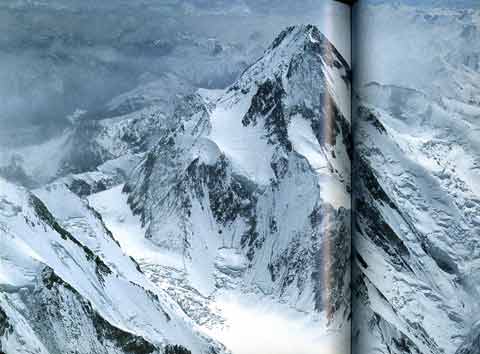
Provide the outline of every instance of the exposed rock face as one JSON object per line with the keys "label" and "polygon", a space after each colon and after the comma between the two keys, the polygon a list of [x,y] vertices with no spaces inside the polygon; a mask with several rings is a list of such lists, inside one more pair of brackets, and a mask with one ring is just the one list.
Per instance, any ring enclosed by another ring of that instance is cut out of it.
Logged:
{"label": "exposed rock face", "polygon": [[[478,7],[466,4],[461,7],[433,5],[424,7],[385,4],[358,7],[361,18],[357,40],[358,46],[356,61],[359,74],[356,86],[358,100],[355,115],[354,139],[355,143],[354,190],[354,277],[353,350],[357,353],[452,353],[476,351],[479,298],[478,268],[480,231],[478,221],[480,193],[479,152],[480,74],[476,63],[479,43]],[[361,50],[363,43],[368,43],[367,50]]]}
{"label": "exposed rock face", "polygon": [[28,313],[32,329],[38,337],[44,339],[43,343],[49,353],[64,352],[78,352],[80,342],[83,351],[91,353],[116,353],[147,354],[160,352],[155,346],[141,337],[117,328],[112,325],[96,312],[89,301],[82,297],[77,291],[55,274],[51,268],[47,267],[41,272],[40,283],[35,285],[31,293],[20,293],[20,298],[25,305],[24,311]]}
{"label": "exposed rock face", "polygon": [[415,90],[377,84],[366,86],[363,92],[366,98],[358,108],[356,134],[357,145],[355,163],[356,182],[353,187],[355,194],[355,232],[354,236],[356,277],[354,281],[356,292],[354,320],[355,344],[359,353],[368,350],[376,350],[394,353],[443,353],[468,352],[475,341],[475,330],[470,330],[473,321],[472,314],[478,306],[478,292],[476,270],[479,226],[475,217],[478,206],[478,188],[473,181],[478,177],[474,167],[478,164],[478,154],[474,154],[479,138],[468,132],[470,124],[465,116],[454,121],[450,117],[452,107]]}
{"label": "exposed rock face", "polygon": [[0,213],[2,276],[0,284],[0,350],[6,353],[94,353],[103,354],[116,353],[149,354],[163,353],[166,345],[180,344],[201,353],[222,352],[222,347],[199,333],[171,298],[148,281],[136,262],[125,255],[106,227],[100,215],[67,189],[62,183],[50,185],[32,194],[1,180]]}
{"label": "exposed rock face", "polygon": [[[55,145],[64,149],[50,172],[64,176],[29,193],[0,179],[0,227],[5,236],[0,237],[0,265],[8,276],[0,279],[0,350],[10,354],[22,353],[25,349],[38,354],[74,353],[117,354],[222,354],[228,352],[225,347],[205,334],[209,326],[225,321],[224,314],[214,306],[216,298],[230,290],[242,298],[251,295],[302,316],[302,320],[344,332],[350,329],[350,171],[351,143],[349,98],[350,88],[350,68],[331,43],[313,25],[291,27],[282,32],[260,59],[226,90],[199,90],[183,97],[171,112],[139,118],[139,112],[151,112],[140,99],[124,97],[111,105],[112,117],[74,122],[76,129]],[[133,249],[121,249],[120,244],[129,238]],[[122,202],[127,210],[116,210]],[[124,254],[135,254],[135,260]]]}
{"label": "exposed rock face", "polygon": [[[349,312],[350,160],[351,150],[348,96],[350,87],[348,65],[323,35],[313,26],[297,26],[283,31],[261,58],[240,77],[238,81],[223,93],[203,91],[189,97],[178,107],[168,128],[156,146],[134,172],[124,190],[129,194],[129,202],[133,210],[140,215],[147,229],[146,237],[162,247],[184,257],[187,278],[197,269],[202,269],[203,279],[192,285],[207,293],[224,286],[225,274],[235,273],[247,287],[273,295],[305,311],[326,312],[331,319],[336,314],[346,318]],[[223,248],[244,256],[246,265],[241,272],[215,268],[215,259]]]}
{"label": "exposed rock face", "polygon": [[7,180],[32,188],[37,187],[69,174],[79,174],[87,172],[99,172],[98,168],[108,161],[127,158],[146,152],[153,147],[172,112],[179,97],[192,92],[193,87],[183,79],[174,74],[166,74],[158,80],[141,85],[135,89],[115,97],[100,110],[95,112],[78,112],[76,118],[71,118],[69,124],[60,135],[41,144],[11,149],[6,148],[0,151],[0,175]]}

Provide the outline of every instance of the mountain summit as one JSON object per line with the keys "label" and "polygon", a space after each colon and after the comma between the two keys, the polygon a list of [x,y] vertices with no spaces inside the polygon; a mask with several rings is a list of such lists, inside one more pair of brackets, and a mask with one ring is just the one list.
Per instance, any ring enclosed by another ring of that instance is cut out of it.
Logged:
{"label": "mountain summit", "polygon": [[[343,112],[349,112],[349,67],[326,38],[313,26],[294,26],[282,32],[259,60],[246,70],[234,84],[223,92],[203,90],[187,97],[177,108],[168,128],[156,146],[136,169],[125,188],[131,208],[140,215],[146,228],[146,237],[167,252],[184,258],[182,269],[177,269],[188,284],[206,295],[227,288],[243,288],[270,295],[287,302],[299,310],[325,312],[332,316],[339,310],[348,311],[348,273],[350,198],[350,122]],[[332,272],[324,275],[324,268]]]}
{"label": "mountain summit", "polygon": [[[97,170],[69,176],[30,192],[0,180],[0,227],[7,232],[0,240],[1,274],[8,274],[0,280],[0,351],[20,354],[22,345],[33,353],[50,354],[70,351],[80,340],[86,353],[118,354],[135,353],[225,353],[225,347],[209,335],[229,325],[228,305],[249,299],[285,313],[301,314],[314,329],[328,326],[349,331],[350,167],[351,144],[349,112],[350,68],[329,41],[313,25],[289,27],[282,32],[259,59],[226,90],[201,90],[185,95],[170,112],[166,110],[159,116],[137,117],[131,114],[90,125],[92,131],[101,126],[101,132],[89,131],[99,145],[117,153]],[[136,150],[144,133],[152,144],[145,153]],[[129,127],[135,127],[132,145],[121,137],[129,132]],[[128,167],[139,161],[133,171]]]}

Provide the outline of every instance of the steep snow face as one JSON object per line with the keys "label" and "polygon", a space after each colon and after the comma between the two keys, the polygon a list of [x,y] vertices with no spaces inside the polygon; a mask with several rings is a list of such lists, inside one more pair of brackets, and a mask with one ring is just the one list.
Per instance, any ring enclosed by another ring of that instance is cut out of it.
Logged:
{"label": "steep snow face", "polygon": [[168,294],[154,286],[147,279],[134,260],[126,256],[105,225],[100,215],[61,184],[52,184],[32,194],[10,184],[0,180],[0,298],[0,351],[8,353],[52,353],[75,351],[79,348],[88,353],[162,353],[168,344],[177,344],[199,353],[223,352],[221,346],[201,334]]}
{"label": "steep snow face", "polygon": [[[384,91],[403,97],[401,116],[395,111],[369,106],[359,107],[357,172],[360,177],[355,189],[357,231],[354,238],[359,272],[357,277],[359,296],[368,310],[361,310],[357,315],[360,340],[365,345],[401,352],[406,348],[423,353],[454,353],[461,343],[466,332],[476,319],[470,315],[478,310],[478,280],[475,271],[478,265],[478,182],[480,176],[477,172],[479,140],[477,135],[469,132],[473,128],[467,117],[454,116],[451,109],[415,91],[388,86]],[[366,325],[371,320],[377,324],[373,327]],[[410,104],[417,108],[409,111]]]}
{"label": "steep snow face", "polygon": [[[333,172],[342,183],[348,184],[349,163],[339,166],[338,164],[349,160],[350,143],[348,139],[350,110],[350,100],[349,67],[328,40],[313,26],[299,26],[289,28],[282,32],[267,50],[262,58],[249,68],[233,86],[218,101],[211,115],[212,130],[209,135],[237,168],[239,173],[246,176],[261,185],[267,184],[274,177],[274,172],[269,163],[276,155],[291,151],[293,146],[305,153],[309,148],[312,153],[305,156],[318,172],[323,168],[329,173]],[[338,159],[330,157],[339,153]],[[258,151],[262,151],[259,157]]]}
{"label": "steep snow face", "polygon": [[244,72],[237,82],[223,92],[203,90],[189,96],[177,107],[159,141],[135,170],[124,188],[133,212],[139,215],[145,229],[145,237],[162,256],[145,258],[140,263],[153,280],[182,300],[182,306],[196,322],[211,329],[225,321],[217,310],[219,303],[215,300],[223,293],[238,289],[237,294],[253,293],[261,299],[267,297],[303,313],[306,319],[326,322],[325,327],[349,328],[350,176],[349,67],[335,49],[314,26],[297,26],[284,30],[259,60]]}
{"label": "steep snow face", "polygon": [[[406,353],[467,353],[478,350],[478,331],[479,285],[478,278],[480,225],[478,221],[480,195],[479,150],[479,70],[475,63],[477,41],[466,42],[464,38],[475,38],[478,34],[478,9],[450,10],[442,9],[420,10],[404,7],[381,6],[372,20],[369,51],[376,54],[374,61],[368,53],[358,55],[372,68],[364,73],[366,81],[377,81],[358,87],[359,102],[355,112],[356,122],[355,137],[356,147],[355,186],[355,231],[354,238],[355,258],[353,283],[354,295],[354,335],[353,348],[359,353],[371,352]],[[419,35],[409,39],[411,32]]]}
{"label": "steep snow face", "polygon": [[330,42],[315,26],[309,25],[291,26],[280,33],[258,61],[246,70],[237,82],[231,87],[231,91],[248,91],[257,84],[264,83],[276,79],[281,80],[282,88],[286,93],[288,98],[288,105],[292,109],[305,105],[312,110],[324,102],[327,91],[334,99],[337,107],[348,120],[350,116],[349,112],[350,100],[350,69],[347,63]]}
{"label": "steep snow face", "polygon": [[[315,354],[319,348],[336,353],[339,343],[349,343],[350,166],[349,67],[329,41],[313,26],[298,26],[285,29],[264,54],[227,90],[199,90],[193,93],[175,77],[166,76],[164,83],[151,83],[109,101],[104,111],[91,114],[79,111],[70,117],[72,128],[56,147],[61,146],[58,156],[42,177],[42,183],[58,175],[63,177],[30,193],[0,179],[0,351],[11,353],[31,352],[50,354],[72,351],[79,342],[87,353],[169,353],[168,346],[179,345],[196,354],[226,353],[230,348],[237,354],[249,353],[253,348],[288,354]],[[254,313],[253,303],[262,304],[258,326],[275,318],[277,325],[244,345],[234,340],[253,332],[241,323]],[[33,158],[33,149],[19,153],[1,173],[5,175],[23,175],[26,182],[40,166],[26,166],[18,156]],[[293,335],[272,347],[269,340],[280,333]],[[303,343],[311,340],[319,346],[312,348]],[[48,145],[44,155],[51,156],[53,148]],[[180,101],[176,94],[186,94]]]}

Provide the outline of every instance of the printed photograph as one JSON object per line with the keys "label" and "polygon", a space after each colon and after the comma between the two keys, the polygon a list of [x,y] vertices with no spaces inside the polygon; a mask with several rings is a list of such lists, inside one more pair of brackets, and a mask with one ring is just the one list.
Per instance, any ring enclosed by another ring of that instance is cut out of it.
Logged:
{"label": "printed photograph", "polygon": [[258,0],[108,0],[4,0],[0,8],[0,354],[350,354],[351,159],[353,152],[351,133],[351,7],[331,0],[272,1]]}
{"label": "printed photograph", "polygon": [[269,0],[4,0],[0,2],[0,354],[480,354],[480,2],[476,0]]}

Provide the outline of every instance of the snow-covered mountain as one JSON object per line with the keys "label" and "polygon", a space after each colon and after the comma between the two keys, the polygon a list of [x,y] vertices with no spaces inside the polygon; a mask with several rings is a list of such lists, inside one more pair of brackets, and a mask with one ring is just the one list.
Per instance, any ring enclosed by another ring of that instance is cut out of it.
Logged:
{"label": "snow-covered mountain", "polygon": [[[37,186],[50,182],[54,179],[72,173],[79,173],[96,170],[102,171],[101,164],[114,159],[128,160],[135,160],[136,156],[145,152],[152,147],[158,138],[158,132],[171,114],[179,98],[193,90],[191,85],[179,77],[173,74],[166,74],[157,80],[143,84],[133,90],[124,93],[114,98],[105,104],[103,108],[95,112],[78,111],[68,117],[70,125],[62,134],[43,143],[16,148],[5,148],[0,151],[0,173],[7,179],[29,186]],[[118,162],[117,167],[123,170],[122,173],[127,173],[131,164]]]}
{"label": "snow-covered mountain", "polygon": [[[476,124],[472,116],[455,113],[456,105],[444,105],[415,90],[374,84],[364,91],[369,98],[381,93],[380,107],[368,105],[359,107],[356,135],[358,159],[355,172],[360,176],[354,190],[357,195],[355,207],[357,231],[355,238],[357,265],[361,268],[354,286],[359,293],[357,298],[364,306],[358,305],[359,335],[365,345],[401,352],[407,347],[413,352],[428,353],[454,353],[476,318],[471,316],[478,308],[478,281],[476,276],[479,226],[478,219],[478,152],[479,143]],[[368,321],[375,321],[375,326],[367,326]]]}
{"label": "snow-covered mountain", "polygon": [[[478,353],[478,328],[479,288],[478,284],[480,183],[479,162],[479,69],[475,61],[478,41],[464,41],[479,35],[478,10],[424,9],[385,5],[368,10],[375,15],[369,30],[373,45],[372,52],[381,53],[371,65],[366,77],[377,80],[358,88],[358,105],[355,109],[355,182],[353,188],[355,195],[354,273],[352,286],[354,301],[353,349],[358,353]],[[387,45],[396,49],[378,52],[373,49]],[[366,65],[371,55],[370,48],[363,59]],[[418,40],[410,35],[418,32]],[[404,61],[409,67],[398,65]]]}
{"label": "snow-covered mountain", "polygon": [[[1,262],[0,295],[0,351],[20,354],[22,346],[36,353],[72,352],[81,339],[84,353],[184,353],[183,347],[195,354],[232,352],[236,354],[251,353],[255,351],[312,354],[348,350],[350,323],[350,159],[352,154],[350,122],[350,67],[329,41],[314,25],[299,25],[285,29],[258,60],[226,90],[187,90],[180,100],[174,90],[153,95],[152,88],[142,87],[112,100],[102,120],[87,119],[80,112],[72,117],[74,129],[61,147],[58,167],[74,172],[30,192],[1,180],[0,191]],[[148,115],[162,107],[161,114]],[[139,111],[148,116],[139,120]],[[247,334],[250,340],[238,341]]]}
{"label": "snow-covered mountain", "polygon": [[71,353],[80,351],[88,353],[161,353],[169,345],[181,345],[195,352],[202,353],[221,352],[221,347],[202,335],[182,312],[177,303],[166,293],[149,282],[135,261],[126,256],[105,225],[100,215],[70,191],[62,184],[53,184],[32,193],[1,180],[0,212],[1,240],[1,288],[0,305],[2,335],[0,349],[6,353]]}
{"label": "snow-covered mountain", "polygon": [[[134,212],[140,214],[147,229],[146,237],[169,252],[184,258],[185,275],[192,286],[205,294],[210,294],[232,276],[266,294],[271,294],[304,311],[328,311],[331,316],[337,310],[348,312],[348,301],[349,197],[349,143],[350,131],[348,98],[349,88],[349,68],[324,36],[313,26],[290,27],[280,34],[262,58],[246,71],[237,82],[224,92],[201,91],[189,97],[177,109],[164,136],[136,169],[125,188]],[[241,258],[241,268],[236,263],[228,263]]]}

